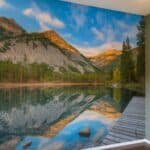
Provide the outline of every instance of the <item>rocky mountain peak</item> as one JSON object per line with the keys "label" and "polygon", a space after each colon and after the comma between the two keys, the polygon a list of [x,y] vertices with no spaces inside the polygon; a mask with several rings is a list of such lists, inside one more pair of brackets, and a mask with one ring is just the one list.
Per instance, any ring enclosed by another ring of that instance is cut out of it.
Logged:
{"label": "rocky mountain peak", "polygon": [[41,34],[45,36],[47,38],[53,43],[54,43],[59,47],[62,49],[64,49],[70,53],[77,54],[75,55],[80,55],[80,54],[76,48],[75,48],[64,40],[60,35],[59,37],[59,34],[52,30],[47,30],[49,31],[46,31],[42,33]]}
{"label": "rocky mountain peak", "polygon": [[14,36],[22,34],[26,32],[21,26],[16,23],[13,19],[4,17],[0,17],[0,31],[1,35],[0,36],[4,36],[2,37],[8,36],[6,37],[10,36]]}
{"label": "rocky mountain peak", "polygon": [[104,66],[105,66],[112,63],[114,61],[122,54],[122,51],[120,50],[113,49],[109,49],[107,50],[106,50],[102,52],[95,56],[91,57],[90,58],[91,61],[95,64],[101,67]]}

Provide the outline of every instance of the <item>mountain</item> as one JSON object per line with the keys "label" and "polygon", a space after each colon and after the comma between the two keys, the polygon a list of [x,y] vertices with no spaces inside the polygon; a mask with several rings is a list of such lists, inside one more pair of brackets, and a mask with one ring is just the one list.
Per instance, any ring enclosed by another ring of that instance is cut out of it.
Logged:
{"label": "mountain", "polygon": [[91,61],[92,62],[97,66],[100,67],[105,67],[111,64],[116,60],[117,60],[117,58],[123,53],[119,50],[113,49],[107,49],[109,50],[104,50],[106,51],[102,52],[99,54],[95,56],[89,58]]}
{"label": "mountain", "polygon": [[0,17],[0,39],[2,37],[6,37],[19,35],[24,33],[27,32],[12,19],[9,19],[5,17]]}
{"label": "mountain", "polygon": [[37,33],[38,34],[33,33],[35,34],[27,34],[7,39],[0,42],[0,60],[5,61],[9,60],[10,61],[14,63],[20,63],[31,64],[35,63],[40,64],[46,64],[52,68],[54,69],[54,71],[60,72],[60,70],[70,71],[83,73],[86,72],[94,72],[95,69],[92,64],[88,61],[78,52],[79,54],[77,55],[71,52],[68,55],[68,52],[64,52],[67,50],[65,49],[61,49],[61,48],[56,45],[58,44],[53,43],[48,39],[42,36]]}
{"label": "mountain", "polygon": [[80,65],[84,66],[88,65],[92,65],[92,63],[85,57],[74,47],[62,38],[59,34],[52,30],[47,31],[43,32],[42,31],[41,35],[48,39],[49,41],[50,39],[50,42],[57,46],[60,50],[61,48],[61,51],[71,59],[76,62],[80,63]]}
{"label": "mountain", "polygon": [[51,42],[55,43],[59,48],[64,49],[68,52],[71,53],[78,55],[80,55],[79,51],[71,45],[64,40],[60,35],[59,37],[59,33],[58,35],[55,31],[52,30],[48,30],[50,31],[46,31],[40,34],[44,35],[44,37],[48,38]]}
{"label": "mountain", "polygon": [[82,74],[86,72],[94,72],[96,69],[89,60],[82,55],[79,51],[64,40],[59,34],[54,31],[50,30],[45,32],[39,33],[26,33],[14,20],[10,19],[2,18],[2,16],[0,20],[1,24],[1,28],[5,29],[5,33],[10,33],[10,32],[14,35],[7,38],[5,37],[7,34],[0,41],[0,61],[9,61],[15,64],[19,64],[18,63],[26,65],[29,64],[45,64],[49,66],[55,72],[65,72],[63,71],[70,72],[77,72]]}

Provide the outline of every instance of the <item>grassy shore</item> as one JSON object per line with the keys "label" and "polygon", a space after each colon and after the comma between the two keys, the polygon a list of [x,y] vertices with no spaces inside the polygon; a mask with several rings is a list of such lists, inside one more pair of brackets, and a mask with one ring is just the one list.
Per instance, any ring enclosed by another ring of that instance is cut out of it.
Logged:
{"label": "grassy shore", "polygon": [[143,83],[129,83],[124,85],[123,84],[123,88],[124,88],[134,91],[144,94],[145,94],[145,84]]}
{"label": "grassy shore", "polygon": [[66,82],[67,83],[63,82],[39,82],[23,83],[13,83],[5,82],[1,82],[0,84],[0,88],[17,88],[21,87],[19,88],[24,87],[36,87],[34,88],[39,87],[58,87],[63,86],[61,87],[66,86],[87,86],[91,85],[94,86],[101,85],[105,85],[102,83],[80,83]]}
{"label": "grassy shore", "polygon": [[27,87],[31,88],[50,87],[57,87],[74,86],[102,86],[114,88],[123,88],[127,89],[143,94],[145,94],[145,85],[142,83],[128,83],[121,85],[123,84],[109,83],[110,84],[106,83],[97,83],[95,82],[91,83],[93,82],[88,83],[68,82],[54,81],[56,82],[31,82],[23,83],[19,82],[21,83],[7,82],[1,82],[0,84],[0,88],[22,88]]}

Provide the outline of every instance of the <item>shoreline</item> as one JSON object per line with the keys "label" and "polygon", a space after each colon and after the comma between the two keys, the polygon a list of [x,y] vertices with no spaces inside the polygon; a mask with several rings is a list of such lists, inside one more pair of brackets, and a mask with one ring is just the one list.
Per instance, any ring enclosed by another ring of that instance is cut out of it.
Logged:
{"label": "shoreline", "polygon": [[39,82],[23,83],[3,82],[1,83],[0,84],[0,88],[16,88],[31,87],[58,87],[73,86],[101,86],[105,84],[103,83],[81,83],[65,82],[59,82],[61,83],[57,82]]}

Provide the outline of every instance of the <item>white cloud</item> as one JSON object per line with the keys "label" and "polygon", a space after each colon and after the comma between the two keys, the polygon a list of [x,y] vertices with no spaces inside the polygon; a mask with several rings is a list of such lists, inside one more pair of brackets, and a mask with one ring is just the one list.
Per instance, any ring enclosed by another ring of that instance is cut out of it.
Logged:
{"label": "white cloud", "polygon": [[105,25],[102,27],[101,26],[101,31],[100,31],[97,29],[93,27],[92,30],[92,31],[96,36],[97,34],[97,39],[104,40],[105,42],[106,43],[114,41],[116,41],[115,37],[116,39],[116,33],[114,29],[113,29],[111,25],[107,24]]}
{"label": "white cloud", "polygon": [[107,16],[106,12],[102,13],[103,12],[98,12],[95,17],[98,24],[106,24],[107,22],[106,18]]}
{"label": "white cloud", "polygon": [[0,7],[1,9],[12,8],[12,7],[8,2],[7,4],[6,0],[0,0]]}
{"label": "white cloud", "polygon": [[126,39],[127,35],[130,39],[136,39],[136,34],[137,36],[138,30],[136,24],[132,25],[130,25],[126,23],[123,21],[116,21],[117,24],[119,28],[121,28],[125,30],[123,34],[123,38]]}
{"label": "white cloud", "polygon": [[31,8],[26,8],[28,9],[23,10],[23,14],[26,16],[32,17],[36,19],[39,23],[40,26],[42,30],[48,30],[50,27],[51,26],[58,28],[63,28],[65,25],[62,21],[55,17],[50,14],[50,13],[43,11],[34,3]]}
{"label": "white cloud", "polygon": [[138,30],[136,26],[130,26],[130,29],[128,31],[124,32],[123,37],[125,40],[127,36],[131,39],[136,39],[136,36],[138,32]]}
{"label": "white cloud", "polygon": [[94,56],[98,54],[103,51],[110,49],[114,49],[121,50],[122,48],[122,42],[113,41],[111,42],[105,43],[101,45],[94,47],[85,47],[75,46],[83,55],[88,56]]}
{"label": "white cloud", "polygon": [[[94,47],[86,46],[76,46],[83,55],[88,56],[94,56],[98,54],[103,51],[110,49],[113,49],[122,50],[122,41],[117,41],[116,36],[116,31],[114,30],[113,29],[109,24],[108,26],[101,29],[104,34],[105,32],[105,39],[104,44],[99,45]],[[120,25],[121,27],[126,29],[125,32],[121,33],[122,38],[124,39],[128,36],[131,40],[136,38],[136,35],[138,31],[137,32],[137,28],[136,25],[130,26],[127,25],[120,22]],[[137,46],[135,44],[130,41],[131,46],[133,47]],[[93,30],[98,36],[98,33],[96,29],[94,27]],[[101,34],[99,38],[103,38],[101,36]]]}
{"label": "white cloud", "polygon": [[111,25],[107,25],[109,26],[104,28],[105,32],[103,33],[106,33],[106,43],[113,42],[111,41],[116,41],[115,37],[116,39],[116,33],[114,29],[113,29]]}
{"label": "white cloud", "polygon": [[80,47],[76,46],[77,49],[85,56],[89,57],[90,56],[94,56],[100,53],[100,50],[95,47],[92,48],[88,47],[90,48],[84,47]]}
{"label": "white cloud", "polygon": [[121,50],[122,48],[122,42],[115,41],[111,41],[113,42],[110,42],[103,44],[100,46],[99,45],[99,49],[101,49],[101,51],[109,49],[114,49]]}
{"label": "white cloud", "polygon": [[64,38],[69,39],[67,38],[72,38],[72,34],[70,33],[66,33],[62,35]]}
{"label": "white cloud", "polygon": [[[116,40],[116,34],[111,25],[108,25],[104,27],[100,30],[103,32],[98,31],[96,28],[93,28],[92,30],[95,34],[96,35],[98,36],[96,37],[102,40],[102,39],[104,40],[104,44],[99,45],[94,47],[86,46],[76,46],[81,53],[86,56],[94,56],[102,52],[103,51],[110,49],[114,49],[121,50],[122,48],[122,42]],[[101,33],[105,33],[105,35],[103,34]]]}
{"label": "white cloud", "polygon": [[7,2],[6,4],[5,0],[0,0],[0,8],[7,6]]}
{"label": "white cloud", "polygon": [[123,29],[128,29],[130,27],[123,21],[118,20],[116,21],[115,21],[118,26]]}
{"label": "white cloud", "polygon": [[85,5],[84,7],[82,6],[72,5],[71,12],[71,20],[72,18],[75,23],[76,29],[78,29],[82,27],[85,23],[87,18],[86,15],[86,13],[88,9]]}
{"label": "white cloud", "polygon": [[[101,28],[101,32],[96,29],[97,28],[92,28],[92,32],[96,35],[97,39],[104,39],[104,44],[99,45],[94,47],[90,47],[89,45],[81,46],[76,46],[80,51],[83,54],[87,56],[94,56],[98,54],[103,51],[110,49],[113,49],[122,50],[122,42],[123,38],[125,40],[127,36],[131,39],[130,42],[131,46],[134,47],[136,46],[135,43],[131,42],[136,38],[137,31],[138,33],[136,25],[129,25],[122,21],[118,21],[117,24],[119,29],[120,28],[124,31],[121,33],[119,33],[120,37],[120,38],[119,42],[116,37],[118,33],[121,30],[116,31],[118,30],[114,29],[113,28],[111,25],[103,26],[105,27]],[[105,33],[105,35],[103,34],[101,33]]]}
{"label": "white cloud", "polygon": [[92,27],[91,31],[95,34],[97,39],[100,40],[104,40],[104,34],[100,31],[94,27]]}

